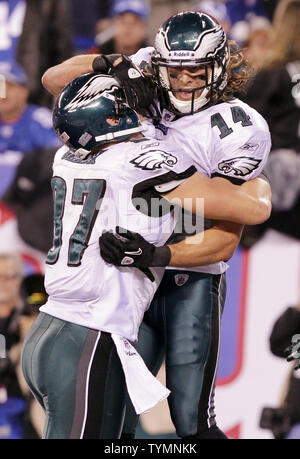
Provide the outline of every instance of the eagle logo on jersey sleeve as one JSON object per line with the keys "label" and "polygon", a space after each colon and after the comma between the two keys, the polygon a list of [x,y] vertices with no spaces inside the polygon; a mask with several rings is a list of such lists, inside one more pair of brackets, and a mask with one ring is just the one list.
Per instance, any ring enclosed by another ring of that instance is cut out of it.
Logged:
{"label": "eagle logo on jersey sleeve", "polygon": [[158,150],[149,150],[146,152],[142,153],[134,159],[130,161],[135,167],[140,168],[144,170],[152,170],[161,169],[163,165],[166,167],[173,167],[178,161],[177,157],[171,154],[164,151]]}
{"label": "eagle logo on jersey sleeve", "polygon": [[242,156],[243,157],[238,157],[222,161],[218,165],[218,169],[225,174],[232,174],[235,176],[243,177],[250,174],[259,167],[261,160],[252,157],[248,157]]}

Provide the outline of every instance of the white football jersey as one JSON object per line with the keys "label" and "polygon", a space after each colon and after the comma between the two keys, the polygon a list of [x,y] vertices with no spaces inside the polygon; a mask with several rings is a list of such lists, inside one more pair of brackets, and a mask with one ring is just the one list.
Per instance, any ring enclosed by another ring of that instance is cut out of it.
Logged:
{"label": "white football jersey", "polygon": [[132,341],[137,340],[137,332],[145,311],[148,307],[163,275],[164,268],[151,268],[156,282],[152,282],[137,268],[118,268],[107,263],[100,257],[99,238],[104,230],[114,230],[117,225],[143,235],[148,241],[157,245],[163,245],[174,230],[174,217],[168,205],[160,214],[155,204],[160,197],[153,187],[163,184],[170,190],[197,171],[191,164],[191,160],[182,152],[171,150],[169,145],[163,142],[143,138],[137,140],[120,143],[110,147],[98,154],[84,159],[77,156],[66,147],[59,149],[54,159],[52,185],[54,200],[54,241],[46,259],[45,280],[46,290],[49,296],[47,303],[39,309],[44,312],[64,320],[91,328],[118,334]]}
{"label": "white football jersey", "polygon": [[[236,98],[229,102],[222,102],[192,115],[178,117],[166,110],[163,110],[161,122],[154,128],[147,119],[146,124],[148,131],[148,135],[160,139],[165,139],[170,143],[183,149],[190,158],[199,172],[209,177],[220,176],[228,179],[234,183],[240,184],[244,181],[255,178],[261,173],[267,160],[271,147],[271,139],[268,125],[262,116],[254,109],[240,100]],[[132,58],[133,62],[145,69],[151,60],[152,46],[139,50]],[[218,274],[223,272],[229,267],[223,262],[196,268],[186,268],[190,270]],[[210,226],[208,221],[205,230]]]}

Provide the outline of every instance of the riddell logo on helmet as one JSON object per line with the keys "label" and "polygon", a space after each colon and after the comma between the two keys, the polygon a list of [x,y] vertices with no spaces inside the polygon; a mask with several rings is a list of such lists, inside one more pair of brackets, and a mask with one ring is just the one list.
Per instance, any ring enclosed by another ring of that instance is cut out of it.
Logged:
{"label": "riddell logo on helmet", "polygon": [[190,57],[192,53],[188,51],[175,51],[170,54],[174,57]]}

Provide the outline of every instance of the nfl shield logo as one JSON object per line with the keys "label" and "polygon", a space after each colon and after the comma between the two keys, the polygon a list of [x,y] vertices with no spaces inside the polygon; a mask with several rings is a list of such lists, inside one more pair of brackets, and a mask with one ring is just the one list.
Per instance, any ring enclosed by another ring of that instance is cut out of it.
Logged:
{"label": "nfl shield logo", "polygon": [[189,277],[189,275],[187,274],[178,274],[174,276],[175,282],[177,286],[182,286],[188,281]]}
{"label": "nfl shield logo", "polygon": [[122,259],[121,264],[122,265],[128,265],[133,263],[134,261],[134,259],[130,257],[126,256]]}

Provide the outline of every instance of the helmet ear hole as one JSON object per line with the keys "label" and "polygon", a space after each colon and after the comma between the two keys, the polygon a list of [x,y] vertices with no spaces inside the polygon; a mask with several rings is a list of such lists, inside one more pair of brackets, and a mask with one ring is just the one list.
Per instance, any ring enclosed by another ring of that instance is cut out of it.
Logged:
{"label": "helmet ear hole", "polygon": [[111,126],[117,126],[120,122],[120,121],[119,117],[108,117],[107,119],[106,117],[106,122]]}

